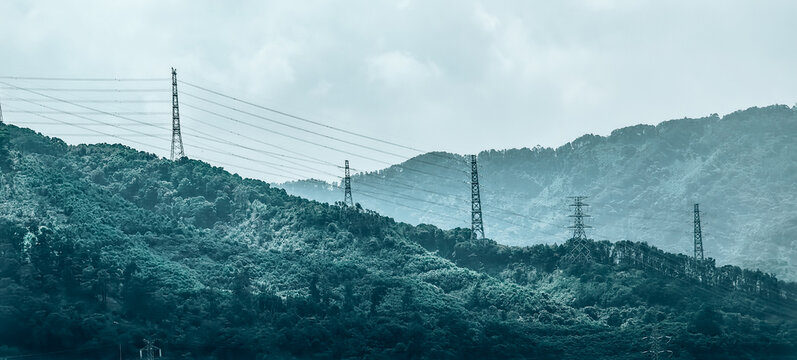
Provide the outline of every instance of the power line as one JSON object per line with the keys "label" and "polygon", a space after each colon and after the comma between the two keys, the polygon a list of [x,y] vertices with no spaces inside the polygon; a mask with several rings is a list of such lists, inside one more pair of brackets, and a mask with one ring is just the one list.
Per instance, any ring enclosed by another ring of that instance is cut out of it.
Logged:
{"label": "power line", "polygon": [[[537,222],[545,222],[526,215],[519,214],[511,211],[506,210],[496,207],[497,211],[525,218]],[[111,113],[103,111],[97,111],[96,113],[106,114],[113,115],[118,117],[122,113]],[[82,112],[74,112],[60,111],[57,113],[63,113],[70,114],[74,115],[84,113]],[[234,145],[239,145],[228,141],[223,141],[223,143]],[[211,141],[219,141],[212,138],[212,137],[204,137]],[[256,161],[256,160],[247,157],[243,157],[244,159]],[[257,149],[247,148],[249,147],[242,147],[254,151],[258,151]],[[65,101],[63,100],[54,98],[48,100]],[[141,124],[148,126],[154,126],[151,124]],[[276,154],[272,153],[270,155],[276,156]],[[230,154],[233,156],[238,156],[234,154]],[[76,133],[71,135],[77,135]],[[304,159],[299,161],[305,161]],[[316,171],[313,168],[312,171]],[[287,160],[282,159],[286,162]],[[305,170],[299,170],[302,171],[307,171]],[[145,136],[144,134],[140,136]],[[277,166],[282,166],[281,164]],[[70,101],[66,101],[67,103]],[[201,138],[203,137],[197,136]],[[389,180],[393,180],[392,178]],[[414,189],[418,189],[417,187]]]}
{"label": "power line", "polygon": [[[295,115],[268,107],[250,102],[184,81],[180,82],[187,85],[216,95],[225,98],[245,104],[260,109],[308,123],[370,140],[421,153],[426,153],[437,157],[439,154],[381,139],[351,131],[336,127],[316,121],[311,120],[305,117]],[[319,133],[272,119],[264,117],[233,107],[229,106],[201,97],[192,94],[184,93],[186,95],[212,104],[260,118],[302,131],[308,132],[331,139],[374,151],[402,158],[406,156],[353,142],[346,141],[336,137]],[[451,169],[444,166],[416,159],[415,160],[428,165]]]}
{"label": "power line", "polygon": [[213,94],[232,100],[258,108],[264,110],[316,125],[348,134],[374,141],[418,152],[424,153],[425,151],[412,147],[403,145],[377,138],[362,134],[339,128],[308,119],[307,118],[291,114],[268,107],[247,101],[228,95],[188,82],[181,81],[187,85]]}
{"label": "power line", "polygon": [[[99,112],[108,115],[122,119],[142,124],[147,124],[144,122],[131,118],[109,112],[103,111],[98,109],[83,105],[38,92],[36,90],[15,86],[15,85],[0,81],[0,84],[2,84],[13,87],[16,89],[25,91],[40,96],[50,99],[57,100],[60,102],[69,104],[86,110]],[[90,121],[95,121],[94,119],[83,117],[85,116],[75,115],[69,111],[64,111],[64,113],[83,118]],[[62,110],[31,102],[32,103],[48,109],[58,111],[62,111]]]}
{"label": "power line", "polygon": [[[189,93],[183,92],[183,95],[193,98],[230,110],[277,124],[296,130],[322,137],[328,139],[380,153],[393,156],[404,159],[406,156],[392,152],[361,144],[321,133],[316,131],[310,130],[297,126],[257,114],[226,105]],[[416,159],[417,162],[433,166],[444,168],[448,168],[438,164],[431,163]],[[192,107],[201,111],[202,110],[196,107]],[[382,163],[391,164],[387,162]]]}
{"label": "power line", "polygon": [[[453,194],[445,194],[431,190],[429,190],[415,186],[407,184],[398,180],[394,178],[380,177],[375,178],[384,182],[390,182],[394,185],[398,185],[398,187],[414,191],[419,191],[448,198],[458,196]],[[377,175],[365,174],[357,174],[352,180],[364,180],[368,176],[375,176]],[[363,181],[361,184],[367,184],[376,188],[375,186]],[[465,203],[469,203],[466,199],[458,199]]]}
{"label": "power line", "polygon": [[433,214],[437,216],[446,217],[458,221],[465,223],[461,218],[457,218],[447,215],[441,214],[437,214],[432,212],[427,209],[424,209],[410,206],[404,203],[395,202],[380,197],[371,192],[365,191],[358,191],[358,194],[361,193],[368,197],[387,203],[389,203],[411,209],[419,211]]}
{"label": "power line", "polygon": [[[38,104],[31,102],[33,104],[51,110],[61,112],[65,114],[80,118],[86,120],[101,124],[108,124],[101,121],[68,111],[51,107],[43,104]],[[104,114],[119,118],[125,120],[131,121],[147,126],[152,126],[151,123],[147,123],[120,115],[115,114],[88,107],[81,105],[77,105],[80,107],[85,108],[89,110],[100,112]],[[138,133],[147,135],[148,134],[137,131],[128,129],[130,131]],[[45,117],[45,118],[56,121],[63,122],[49,117]],[[37,114],[34,112],[30,112],[34,115],[42,116],[44,114]],[[50,96],[41,94],[43,96],[51,97]],[[31,92],[35,93],[38,95],[39,94],[34,91]],[[70,124],[66,122],[62,123]],[[50,97],[56,99],[58,98]],[[70,103],[65,101],[63,102]]]}
{"label": "power line", "polygon": [[[118,139],[131,142],[135,142],[143,145],[152,147],[152,145],[135,141],[129,140],[116,135],[98,131],[94,129],[89,128],[80,126],[75,126],[86,130],[96,132],[102,135],[110,136]],[[62,111],[66,114],[96,122],[101,123],[101,121],[88,118],[65,111]],[[40,116],[51,120],[63,123],[67,125],[71,125],[70,123],[59,120],[40,114],[34,114],[35,115]],[[238,155],[237,154],[227,153],[229,155],[241,158],[252,161],[260,161],[254,159]],[[150,134],[149,134],[133,130],[128,130],[138,134],[149,137],[154,137]],[[219,150],[215,149],[211,149],[204,147],[196,147],[210,151],[219,152]],[[59,110],[44,105],[38,104],[43,107],[48,108],[55,110]],[[271,173],[269,174],[275,175],[282,176],[278,174]],[[126,119],[129,120],[134,121],[136,120],[130,119]]]}
{"label": "power line", "polygon": [[[59,120],[45,115],[39,114],[34,114],[34,115],[50,120],[61,123],[67,125],[78,127],[88,131],[97,133],[101,135],[107,136],[121,140],[127,141],[135,143],[149,147],[157,148],[157,146],[132,140],[113,134],[82,126],[83,125],[77,125],[64,121]],[[154,137],[150,134],[144,134],[151,138]]]}
{"label": "power line", "polygon": [[[72,125],[99,126],[159,126],[166,125],[164,124],[155,123],[139,124],[130,124],[108,123],[80,123],[70,122],[67,124]],[[63,124],[65,123],[53,122],[48,122],[32,121],[22,120],[21,125],[56,125]],[[25,113],[33,115],[42,114],[42,112],[29,111],[21,110],[16,110],[15,113]],[[62,112],[56,112],[59,114],[65,114]]]}
{"label": "power line", "polygon": [[[263,163],[276,166],[286,167],[283,165],[259,160],[229,152],[227,152],[217,149],[212,149],[201,146],[195,146],[196,148],[211,151],[223,153],[231,156],[240,158],[251,161]],[[45,108],[47,108],[62,113],[91,121],[100,124],[107,124],[101,121],[93,119],[71,112],[54,108],[40,104],[35,104]],[[137,120],[120,116],[116,114],[90,108],[89,109],[121,118],[125,120],[132,121],[145,125],[152,125],[147,123],[143,123]],[[151,137],[153,135],[129,129],[127,130],[147,137]],[[47,118],[61,123],[69,125],[69,123],[51,118]],[[115,138],[120,138],[117,136],[105,133],[101,133],[101,134],[114,137]],[[92,129],[84,128],[85,130],[93,131]],[[118,128],[120,126],[108,124]],[[32,113],[40,116],[43,114]],[[291,173],[301,177],[302,175]]]}
{"label": "power line", "polygon": [[[171,103],[171,100],[156,100],[134,99],[100,99],[74,100],[67,100],[75,103],[148,103],[163,103],[161,104]],[[9,101],[21,101],[28,102],[32,101],[39,102],[62,102],[61,100],[45,99],[34,99],[15,97],[9,97],[3,99]]]}
{"label": "power line", "polygon": [[[197,147],[205,150],[219,152],[227,154],[231,156],[241,158],[245,160],[253,161],[279,167],[290,168],[301,171],[308,171],[305,169],[300,169],[264,161],[216,149],[210,149],[206,147],[199,146]],[[496,206],[495,209],[501,212],[528,219],[534,222],[540,222],[555,226],[559,226],[529,216],[502,209]],[[232,145],[254,151],[258,152],[262,152],[262,150],[255,149],[244,146],[240,144],[234,143],[227,141],[219,141],[209,137],[203,137],[206,139]],[[306,166],[304,166],[312,172],[320,172],[326,175],[337,176],[333,174]],[[137,121],[140,125],[151,126],[161,129],[152,123],[144,123]],[[113,116],[120,117],[117,113],[109,113],[104,111],[94,110],[100,113],[105,113]],[[77,113],[61,110],[57,110],[59,112],[75,116]],[[98,120],[90,119],[90,120],[104,125],[105,123],[99,122]],[[151,136],[149,134],[138,132],[142,136]],[[133,121],[137,120],[121,117],[126,120]],[[304,175],[292,173],[294,175],[301,177]],[[117,125],[107,124],[111,126],[120,127]],[[521,225],[510,223],[516,226],[521,226]],[[46,106],[39,104],[38,105],[47,108]],[[204,138],[200,136],[192,135],[197,137]],[[396,180],[391,178],[389,180],[391,181]],[[416,169],[408,169],[412,171]],[[420,188],[414,187],[416,190]],[[442,195],[445,196],[452,196],[450,195]],[[428,192],[430,191],[422,190]],[[439,195],[443,194],[437,193]]]}
{"label": "power line", "polygon": [[254,162],[282,168],[284,172],[297,176],[302,177],[306,176],[299,174],[293,173],[284,169],[289,169],[301,171],[309,171],[306,169],[293,167],[281,164],[279,164],[263,160],[253,158],[233,153],[219,149],[213,148],[209,148],[205,146],[193,145],[194,148],[218,153]]}
{"label": "power line", "polygon": [[[263,163],[284,168],[286,167],[281,164],[277,164],[247,157],[227,152],[222,151],[218,149],[212,149],[200,146],[197,146],[197,148],[221,153],[225,153],[231,156],[238,157],[246,160]],[[73,112],[65,111],[56,109],[58,113],[63,113],[74,116],[79,116]],[[97,132],[103,135],[110,136],[124,140],[131,141],[121,137],[101,132]],[[99,110],[95,110],[99,112],[119,116],[115,114],[106,112]],[[137,133],[142,136],[149,136],[149,134],[138,132]],[[106,124],[97,120],[89,119],[90,120],[102,124]],[[412,198],[417,201],[426,201],[418,198]],[[278,174],[268,173],[271,175],[277,175],[283,177],[285,177]],[[39,105],[47,108],[54,109],[40,104]],[[57,121],[60,123],[69,124],[68,123],[61,121]],[[292,173],[293,174],[300,177],[303,175]],[[109,125],[118,127],[117,125],[107,124]],[[128,120],[135,121],[134,119],[126,119]],[[303,169],[296,169],[298,170],[307,171]],[[92,129],[88,129],[86,130],[93,131]],[[313,172],[315,169],[310,168]],[[150,146],[148,143],[144,145]],[[54,99],[61,100],[56,98]],[[253,150],[257,149],[250,149]]]}
{"label": "power line", "polygon": [[[112,114],[121,115],[168,115],[168,112],[154,112],[140,111],[138,112],[115,112]],[[96,111],[85,111],[81,112],[72,112],[76,114],[87,115],[105,115],[105,113]],[[63,112],[59,111],[33,111],[38,113],[47,114],[59,114]],[[17,113],[23,111],[7,111],[9,113]],[[26,113],[33,113],[28,111],[24,111]]]}
{"label": "power line", "polygon": [[[451,209],[457,212],[466,212],[466,207],[460,208],[451,206],[451,205],[419,198],[404,194],[394,194],[382,193],[376,192],[379,194],[399,199],[421,202],[446,208]],[[460,222],[467,223],[461,218],[456,218],[429,210],[430,209],[420,210],[423,211],[428,212],[434,215],[446,218],[454,219]],[[520,227],[524,227],[524,226],[496,216],[495,220],[511,225]],[[383,190],[375,187],[373,185],[366,183],[359,184],[361,185],[379,190]],[[558,236],[557,234],[553,234],[538,230],[534,231],[551,236]],[[357,193],[363,192],[363,190],[358,190]],[[466,200],[464,204],[470,204]],[[371,192],[365,191],[371,193]]]}
{"label": "power line", "polygon": [[[424,209],[407,205],[406,203],[402,203],[396,202],[379,197],[381,196],[396,197],[396,195],[378,192],[374,192],[362,190],[358,190],[357,193],[363,195],[364,197],[374,199],[382,202],[396,205],[410,209],[432,214],[438,216],[449,218],[458,222],[465,223],[465,221],[461,218],[453,217],[448,215],[436,213],[428,209]],[[333,184],[326,184],[332,187],[341,190],[344,188],[339,185]]]}
{"label": "power line", "polygon": [[[95,134],[75,133],[48,133],[47,136],[54,137],[66,136],[77,137],[94,137],[99,136],[99,134]],[[125,136],[130,137],[147,137],[151,138],[152,136],[153,135],[131,134],[125,134]]]}
{"label": "power line", "polygon": [[[61,99],[37,92],[37,91],[50,90],[50,88],[25,88],[4,82],[0,82],[1,83],[7,85],[6,89],[20,90],[27,91],[37,95],[42,96],[54,101],[66,103],[75,106],[96,111],[97,113],[109,115],[141,123],[140,121],[122,117],[122,115],[99,110],[88,107],[69,100]],[[71,91],[69,90],[82,91],[86,90],[95,91],[103,91],[107,90],[112,91],[118,90],[129,91],[138,91],[144,89],[56,89],[59,91]],[[372,158],[350,153],[350,154],[362,157],[366,159],[383,163],[389,165],[389,163]],[[77,115],[77,112],[72,112],[62,111],[68,114]],[[337,151],[342,151],[342,150],[331,148],[332,147],[322,146]],[[421,172],[423,171],[411,169],[413,171]],[[300,139],[293,137],[295,139],[300,140]],[[220,114],[213,113],[213,114],[220,115]],[[44,105],[39,104],[40,106]]]}
{"label": "power line", "polygon": [[[291,158],[302,161],[312,162],[318,164],[331,166],[336,168],[340,168],[340,166],[336,164],[316,158],[307,155],[290,149],[269,143],[253,137],[230,130],[199,119],[183,115],[184,118],[212,127],[255,142],[264,145],[303,157],[294,157],[282,154],[281,156]],[[239,145],[236,143],[229,142],[228,144],[235,145]],[[187,104],[183,103],[184,107]],[[197,131],[193,129],[190,131]]]}
{"label": "power line", "polygon": [[365,145],[360,144],[355,142],[342,139],[315,131],[306,129],[298,126],[293,125],[277,120],[257,114],[226,105],[198,96],[183,92],[184,95],[230,110],[254,117],[274,123],[296,130],[304,132],[325,138],[376,152],[401,158],[406,158],[406,156]]}
{"label": "power line", "polygon": [[[95,109],[90,113],[94,114],[94,113],[111,115],[116,117],[120,117],[126,120],[131,121],[135,121],[141,125],[157,127],[157,124],[150,124],[137,121],[133,119],[125,118],[121,117],[122,113],[112,113]],[[82,112],[70,111],[60,110],[47,112],[50,113],[62,113],[72,115],[76,115],[84,113]],[[242,145],[235,143],[225,141],[226,144],[242,147]],[[54,100],[69,103],[69,101],[64,100],[56,98],[51,99]],[[40,104],[37,105],[47,108],[54,109]],[[23,111],[26,113],[32,113],[34,112],[28,111]],[[246,148],[248,149],[257,151],[256,149]],[[87,108],[89,107],[82,106],[81,107]],[[99,125],[106,124],[104,123],[98,124]],[[34,101],[27,101],[32,103]],[[214,139],[210,139],[211,141]],[[97,120],[91,120],[96,121]],[[157,128],[160,129],[160,127]]]}
{"label": "power line", "polygon": [[355,153],[320,144],[283,133],[257,125],[256,125],[209,110],[187,104],[184,104],[184,106],[208,113],[212,115],[246,125],[251,127],[299,141],[321,147],[326,149],[335,151],[365,159],[388,165],[391,163],[380,160]]}
{"label": "power line", "polygon": [[432,173],[400,165],[395,165],[391,163],[371,157],[357,153],[344,150],[287,134],[244,121],[206,109],[187,104],[182,104],[186,107],[205,112],[218,117],[226,119],[264,131],[282,136],[298,141],[334,151],[383,164],[389,166],[393,166],[410,171],[448,180],[448,178]]}
{"label": "power line", "polygon": [[[265,150],[252,148],[244,145],[234,143],[221,139],[210,136],[206,133],[195,130],[192,130],[184,135],[186,136],[205,140],[221,144],[234,146],[255,152],[259,154],[269,156],[273,158],[277,158],[281,160],[295,165],[310,168],[306,165],[288,159],[295,159],[303,161],[308,161],[308,160],[268,151]],[[331,176],[337,177],[339,175],[319,170],[318,171]],[[193,134],[196,132],[203,135]]]}
{"label": "power line", "polygon": [[[24,88],[27,90],[39,91],[58,92],[115,92],[119,93],[123,92],[138,93],[163,92],[169,91],[164,89],[142,88]],[[0,87],[0,89],[7,90],[19,90],[20,88],[13,86],[6,86],[4,87]],[[5,82],[2,83],[6,84]]]}
{"label": "power line", "polygon": [[168,81],[170,78],[89,78],[67,77],[34,77],[12,76],[0,76],[0,79],[17,80],[51,81],[64,81],[87,82],[131,82]]}
{"label": "power line", "polygon": [[[397,193],[393,193],[393,195],[390,195],[391,197],[400,198],[413,201],[426,203],[443,207],[446,207],[458,211],[464,211],[464,208],[461,209],[453,207],[449,205],[429,200],[411,196],[412,195],[401,194]],[[377,191],[382,191],[382,189],[378,188],[366,183],[361,183],[361,185],[374,189]]]}
{"label": "power line", "polygon": [[[277,176],[292,179],[282,174],[265,171],[261,169],[256,169],[244,166],[231,164],[219,161],[213,161],[203,160],[201,157],[196,159],[208,163],[215,163],[224,166],[233,167],[260,173],[271,176]],[[89,128],[85,128],[76,125],[76,127],[82,128],[88,131],[96,133],[100,135],[108,136],[120,140],[146,146],[152,148],[159,148],[154,145],[133,140],[127,138],[124,136],[131,136],[131,134],[121,136],[104,132]],[[42,117],[68,125],[75,125],[72,123],[62,121],[39,114],[34,114],[41,117]],[[201,146],[199,149],[206,149],[209,151],[216,151]],[[148,137],[152,138],[153,136],[149,134],[142,134]],[[164,147],[159,149],[163,151],[167,151]],[[161,138],[160,140],[167,141],[169,139]],[[299,178],[292,178],[297,179]]]}

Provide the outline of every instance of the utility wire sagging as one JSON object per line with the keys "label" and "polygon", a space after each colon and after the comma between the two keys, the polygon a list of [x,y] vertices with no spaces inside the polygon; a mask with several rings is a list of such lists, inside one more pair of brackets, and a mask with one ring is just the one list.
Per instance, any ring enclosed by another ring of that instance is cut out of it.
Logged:
{"label": "utility wire sagging", "polygon": [[[13,123],[24,126],[43,125],[54,130],[50,134],[63,134],[84,141],[93,136],[103,139],[111,138],[130,145],[162,154],[165,140],[173,144],[165,152],[179,159],[183,141],[189,142],[193,158],[261,177],[266,176],[273,181],[293,181],[311,178],[340,180],[340,162],[325,159],[326,154],[337,154],[341,157],[390,166],[389,171],[399,176],[381,176],[376,173],[363,173],[351,176],[350,180],[358,194],[362,190],[377,193],[380,198],[401,198],[403,203],[423,204],[424,211],[442,218],[452,214],[466,219],[469,209],[473,231],[473,170],[467,158],[430,152],[423,158],[412,158],[425,150],[334,126],[249,101],[185,81],[179,81],[200,94],[180,92],[196,103],[177,102],[177,81],[175,73],[171,80],[172,100],[172,118],[158,123],[158,117],[144,114],[163,113],[169,109],[165,104],[168,78],[104,78],[0,77],[2,99],[14,99]],[[482,236],[484,219],[528,230],[531,224],[539,224],[530,234],[560,237],[566,226],[531,216],[490,201],[490,195],[480,190],[479,202],[482,224],[478,233]],[[450,188],[450,193],[430,190],[414,182],[418,177],[429,178]],[[159,90],[154,94],[126,90],[143,90]],[[75,93],[63,93],[61,89],[81,89]],[[424,198],[414,196],[418,191],[429,195]],[[471,187],[471,199],[467,195],[467,186]],[[57,85],[68,81],[69,87]],[[393,165],[401,159],[409,161]],[[379,182],[385,186],[372,187]]]}

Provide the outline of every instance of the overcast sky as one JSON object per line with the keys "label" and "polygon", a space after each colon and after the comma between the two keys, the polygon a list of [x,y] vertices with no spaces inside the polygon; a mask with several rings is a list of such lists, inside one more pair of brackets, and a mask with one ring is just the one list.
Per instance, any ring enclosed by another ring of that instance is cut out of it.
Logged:
{"label": "overcast sky", "polygon": [[[156,1],[0,1],[0,75],[80,77],[169,77],[169,67],[177,67],[180,79],[328,124],[425,150],[441,150],[465,154],[487,149],[561,145],[585,133],[607,135],[615,128],[642,123],[655,124],[668,119],[727,113],[752,106],[797,103],[796,1],[610,1],[408,1]],[[275,181],[286,180],[245,169],[276,170],[243,158],[262,158],[250,149],[267,149],[263,144],[195,123],[191,119],[205,119],[233,131],[335,163],[348,157],[358,169],[377,169],[385,164],[306,144],[181,107],[186,134],[193,128],[251,148],[216,145],[230,154],[197,149],[198,139],[185,139],[187,155],[239,165],[227,167],[244,175]],[[402,159],[370,152],[251,118],[247,121],[390,163]],[[168,157],[169,114],[150,120],[163,122],[163,138],[144,139],[163,147],[145,149]],[[32,127],[46,134],[69,134],[63,127],[45,124]],[[63,136],[70,142],[120,141],[112,138]],[[361,139],[316,127],[312,129],[357,142]],[[24,114],[5,113],[6,122],[25,122]],[[169,103],[145,105],[147,110],[171,111]],[[94,95],[61,93],[54,96],[85,100]],[[408,156],[415,153],[397,148],[384,148]],[[169,100],[167,80],[164,87],[160,100]],[[181,97],[188,104],[203,105],[199,100]],[[5,97],[20,95],[8,89],[0,94]],[[4,109],[23,105],[3,101]],[[34,86],[29,82],[16,82],[20,86]],[[183,86],[181,90],[203,93]],[[59,83],[36,86],[67,86]]]}

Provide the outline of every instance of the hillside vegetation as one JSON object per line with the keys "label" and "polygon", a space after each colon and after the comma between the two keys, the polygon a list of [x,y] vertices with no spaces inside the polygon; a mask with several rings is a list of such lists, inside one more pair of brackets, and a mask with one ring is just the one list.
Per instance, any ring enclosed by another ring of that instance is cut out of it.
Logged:
{"label": "hillside vegetation", "polygon": [[[695,267],[688,259],[636,242],[593,242],[594,262],[569,264],[561,261],[571,244],[510,247],[488,240],[471,240],[468,229],[443,230],[431,225],[411,226],[362,208],[335,206],[295,197],[264,182],[239,177],[198,161],[184,159],[174,162],[118,145],[71,145],[13,126],[0,126],[0,358],[45,353],[37,358],[115,358],[120,343],[126,358],[136,357],[143,338],[154,339],[168,357],[199,359],[344,358],[540,358],[641,359],[652,344],[645,337],[655,333],[673,337],[667,346],[681,358],[792,358],[797,350],[795,286],[766,274],[733,267],[716,268],[710,263]],[[550,244],[560,239],[539,239]]]}
{"label": "hillside vegetation", "polygon": [[[705,253],[721,264],[730,264],[776,274],[783,279],[797,280],[797,217],[795,184],[797,180],[797,107],[771,106],[738,111],[719,118],[716,114],[703,118],[666,121],[656,125],[639,125],[615,130],[608,136],[586,135],[555,149],[542,147],[483,151],[478,156],[486,235],[503,244],[522,245],[561,242],[568,238],[569,212],[566,196],[589,195],[587,212],[593,216],[591,237],[605,240],[627,239],[646,242],[669,252],[692,254],[693,203],[701,203]],[[470,189],[462,182],[469,182],[470,165],[462,155],[430,152],[381,171],[353,175],[354,199],[364,207],[411,224],[429,223],[445,228],[463,226],[463,221],[470,219]],[[318,181],[302,181],[283,184],[288,193],[331,203],[344,197],[339,189]]]}

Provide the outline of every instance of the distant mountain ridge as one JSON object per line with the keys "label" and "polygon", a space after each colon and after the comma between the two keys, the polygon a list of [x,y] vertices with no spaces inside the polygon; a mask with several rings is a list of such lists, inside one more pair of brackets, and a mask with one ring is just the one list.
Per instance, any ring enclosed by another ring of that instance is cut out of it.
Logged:
{"label": "distant mountain ridge", "polygon": [[[555,149],[542,147],[483,151],[478,156],[486,236],[504,244],[525,245],[540,243],[561,243],[569,237],[567,195],[587,195],[593,228],[587,234],[596,239],[625,239],[648,242],[667,251],[692,254],[693,203],[701,203],[705,254],[719,262],[760,269],[786,279],[797,280],[797,190],[793,187],[797,180],[797,108],[780,105],[738,111],[721,117],[715,114],[704,118],[671,120],[655,125],[637,125],[615,130],[608,136],[585,135]],[[464,156],[446,153],[423,154],[402,164],[379,171],[353,175],[354,199],[365,207],[409,223],[428,223],[443,227],[469,226],[470,212],[469,168]],[[318,181],[300,181],[281,185],[291,194],[327,202],[339,201],[344,196],[337,188]],[[424,171],[403,171],[402,167]]]}

